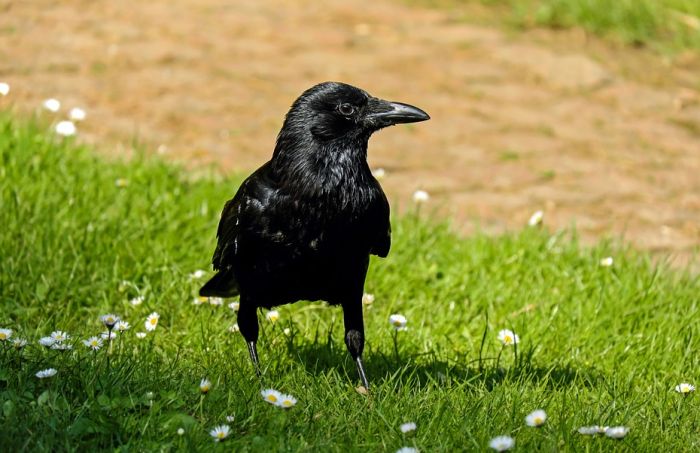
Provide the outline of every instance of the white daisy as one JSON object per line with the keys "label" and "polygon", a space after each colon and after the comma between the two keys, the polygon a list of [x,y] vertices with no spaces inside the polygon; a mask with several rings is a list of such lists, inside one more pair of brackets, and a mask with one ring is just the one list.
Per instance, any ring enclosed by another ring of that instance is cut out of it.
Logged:
{"label": "white daisy", "polygon": [[610,427],[605,430],[605,435],[608,437],[617,439],[621,439],[625,437],[628,433],[629,432],[629,428],[624,426],[618,426],[614,427]]}
{"label": "white daisy", "polygon": [[189,274],[189,278],[192,279],[200,279],[206,275],[206,272],[203,270],[195,270],[195,271]]}
{"label": "white daisy", "polygon": [[114,331],[108,331],[100,333],[100,336],[102,339],[109,340],[115,339],[117,337],[117,333]]}
{"label": "white daisy", "polygon": [[512,331],[507,329],[499,330],[498,336],[498,340],[502,342],[503,345],[508,346],[516,345],[519,341],[519,337]]}
{"label": "white daisy", "polygon": [[107,328],[111,330],[120,319],[117,315],[111,314],[105,314],[100,317],[100,318],[102,322]]}
{"label": "white daisy", "polygon": [[56,350],[70,350],[74,348],[71,344],[62,342],[55,342],[52,346],[51,344],[51,349]]}
{"label": "white daisy", "polygon": [[49,336],[50,337],[42,337],[39,341],[39,343],[43,346],[47,347],[51,347],[56,341],[55,339]]}
{"label": "white daisy", "polygon": [[129,301],[132,306],[136,306],[141,305],[144,301],[145,300],[144,296],[140,295],[133,298]]}
{"label": "white daisy", "polygon": [[413,201],[418,204],[420,204],[428,202],[430,198],[430,196],[427,191],[422,190],[418,190],[414,192],[413,197]]}
{"label": "white daisy", "polygon": [[103,345],[103,341],[101,337],[94,336],[87,339],[88,340],[83,340],[83,344],[87,347],[91,349],[96,351],[100,349]]}
{"label": "white daisy", "polygon": [[9,94],[10,90],[10,85],[4,82],[0,82],[0,95],[2,96],[6,96]]}
{"label": "white daisy", "polygon": [[230,302],[228,306],[231,310],[235,312],[239,311],[240,305],[240,303],[238,302]]}
{"label": "white daisy", "polygon": [[74,107],[69,112],[69,118],[74,121],[81,121],[85,120],[86,116],[86,112],[82,108]]}
{"label": "white daisy", "polygon": [[129,180],[125,178],[117,178],[115,181],[115,186],[118,188],[124,188],[128,186],[129,184]]}
{"label": "white daisy", "polygon": [[547,413],[543,410],[539,409],[532,412],[525,417],[525,421],[527,426],[534,427],[538,427],[543,426],[547,419]]}
{"label": "white daisy", "polygon": [[158,324],[160,315],[156,312],[152,312],[148,317],[145,323],[145,327],[147,331],[154,331],[156,328]]}
{"label": "white daisy", "polygon": [[390,315],[389,320],[390,324],[394,327],[394,329],[398,331],[405,330],[406,328],[407,321],[406,317],[400,314],[394,314]]}
{"label": "white daisy", "polygon": [[185,431],[183,428],[178,428],[177,433],[177,434],[181,436],[184,435]]}
{"label": "white daisy", "polygon": [[12,335],[13,331],[12,329],[11,329],[4,328],[0,329],[0,341],[4,341],[9,340]]}
{"label": "white daisy", "polygon": [[682,394],[687,394],[691,393],[695,391],[695,386],[691,384],[687,383],[681,383],[675,387],[675,391]]}
{"label": "white daisy", "polygon": [[67,340],[71,338],[70,337],[66,332],[60,331],[55,331],[53,332],[52,332],[50,337],[55,341],[53,342],[62,342]]}
{"label": "white daisy", "polygon": [[14,348],[19,350],[24,348],[28,343],[26,339],[20,338],[14,338],[12,341]]}
{"label": "white daisy", "polygon": [[504,436],[498,436],[491,439],[489,443],[489,447],[494,450],[499,452],[508,450],[513,448],[515,444],[515,440],[512,437],[503,435]]}
{"label": "white daisy", "polygon": [[607,426],[591,425],[593,426],[588,426],[580,427],[578,430],[579,433],[585,435],[592,435],[603,434],[607,431],[608,427]]}
{"label": "white daisy", "polygon": [[289,336],[290,336],[292,332],[290,328],[284,328],[283,331],[284,335]]}
{"label": "white daisy", "polygon": [[277,405],[283,395],[278,391],[273,389],[266,389],[261,391],[261,394],[264,400],[269,403],[275,405]]}
{"label": "white daisy", "polygon": [[271,310],[266,313],[266,318],[270,321],[274,323],[275,322],[279,319],[280,315],[278,311],[276,310]]}
{"label": "white daisy", "polygon": [[227,415],[225,418],[227,422],[231,423],[234,422],[235,418],[235,415]]}
{"label": "white daisy", "polygon": [[279,398],[279,400],[277,404],[279,407],[286,408],[290,408],[297,404],[297,400],[291,395],[285,394],[281,394]]}
{"label": "white daisy", "polygon": [[532,214],[528,221],[528,225],[532,227],[542,224],[544,215],[543,211],[539,210]]}
{"label": "white daisy", "polygon": [[116,324],[116,328],[119,332],[123,332],[130,329],[130,324],[126,321],[121,320]]}
{"label": "white daisy", "polygon": [[211,381],[205,378],[200,381],[199,388],[201,392],[205,394],[209,392],[211,388]]}
{"label": "white daisy", "polygon": [[400,425],[400,429],[402,433],[407,433],[416,430],[417,426],[416,423],[412,422],[408,422]]}
{"label": "white daisy", "polygon": [[44,379],[45,378],[54,376],[57,372],[57,370],[53,368],[47,368],[49,369],[42,370],[36,373],[35,376],[40,379]]}
{"label": "white daisy", "polygon": [[362,303],[365,305],[369,305],[373,304],[375,300],[375,296],[372,294],[368,293],[364,293],[362,297]]}
{"label": "white daisy", "polygon": [[207,302],[208,300],[208,298],[203,296],[196,296],[193,300],[193,304],[196,305],[201,305]]}
{"label": "white daisy", "polygon": [[613,258],[614,257],[605,257],[600,260],[600,265],[603,267],[610,267],[612,266],[614,261]]}
{"label": "white daisy", "polygon": [[221,425],[216,427],[210,431],[210,435],[211,435],[217,443],[224,440],[229,436],[230,432],[230,427],[227,425]]}
{"label": "white daisy", "polygon": [[376,168],[376,169],[372,171],[372,174],[376,180],[381,180],[386,176],[386,172],[384,168]]}
{"label": "white daisy", "polygon": [[411,447],[402,447],[395,452],[398,453],[419,453],[419,451],[417,448]]}
{"label": "white daisy", "polygon": [[228,328],[229,332],[234,333],[236,333],[240,331],[239,325],[236,323],[235,323]]}
{"label": "white daisy", "polygon": [[76,135],[77,129],[74,123],[70,121],[65,120],[57,123],[54,129],[56,133],[62,136],[66,137]]}
{"label": "white daisy", "polygon": [[224,302],[222,298],[218,297],[210,297],[208,300],[209,304],[215,306],[222,306]]}
{"label": "white daisy", "polygon": [[57,99],[52,98],[45,100],[43,103],[43,107],[47,110],[51,111],[52,112],[56,112],[60,110],[61,104]]}
{"label": "white daisy", "polygon": [[137,338],[142,339],[146,337],[146,332],[138,332],[135,334]]}

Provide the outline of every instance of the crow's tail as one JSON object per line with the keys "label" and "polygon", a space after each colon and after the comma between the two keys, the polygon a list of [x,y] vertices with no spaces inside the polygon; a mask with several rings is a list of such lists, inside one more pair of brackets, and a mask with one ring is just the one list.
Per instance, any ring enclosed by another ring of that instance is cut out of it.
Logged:
{"label": "crow's tail", "polygon": [[199,291],[199,295],[205,297],[233,297],[239,294],[239,287],[231,268],[221,270],[210,279]]}

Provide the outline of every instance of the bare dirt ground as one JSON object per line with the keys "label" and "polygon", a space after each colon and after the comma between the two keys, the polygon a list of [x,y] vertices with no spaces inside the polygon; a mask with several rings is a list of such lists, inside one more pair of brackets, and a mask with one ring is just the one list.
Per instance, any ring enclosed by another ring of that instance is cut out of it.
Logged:
{"label": "bare dirt ground", "polygon": [[11,96],[0,99],[0,104],[12,102],[19,111],[33,111],[48,96],[60,99],[65,109],[78,105],[87,109],[88,119],[79,126],[81,137],[115,153],[128,153],[134,137],[165,154],[194,163],[214,163],[225,171],[251,170],[268,159],[284,114],[295,97],[318,81],[337,80],[355,84],[378,96],[416,104],[431,114],[432,121],[383,131],[370,141],[370,165],[387,169],[383,183],[395,206],[409,207],[411,193],[420,187],[432,195],[431,202],[467,233],[478,227],[493,233],[521,227],[535,209],[545,210],[545,223],[554,228],[576,225],[585,239],[622,236],[639,247],[659,252],[677,262],[687,262],[700,242],[700,60],[693,53],[669,59],[631,48],[618,48],[575,32],[534,32],[515,34],[453,20],[448,14],[389,1],[323,2],[299,1],[154,0],[141,2],[37,1],[0,3],[0,80],[11,84]]}

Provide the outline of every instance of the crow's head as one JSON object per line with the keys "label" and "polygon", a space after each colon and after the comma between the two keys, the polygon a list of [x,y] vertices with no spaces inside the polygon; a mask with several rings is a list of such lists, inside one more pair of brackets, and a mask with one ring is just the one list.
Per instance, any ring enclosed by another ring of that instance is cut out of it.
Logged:
{"label": "crow's head", "polygon": [[336,82],[325,82],[308,89],[295,101],[287,115],[282,132],[286,129],[309,136],[315,141],[346,141],[367,140],[372,133],[382,128],[397,124],[424,121],[431,117],[423,110],[407,104],[387,101],[373,97],[363,90],[350,85]]}

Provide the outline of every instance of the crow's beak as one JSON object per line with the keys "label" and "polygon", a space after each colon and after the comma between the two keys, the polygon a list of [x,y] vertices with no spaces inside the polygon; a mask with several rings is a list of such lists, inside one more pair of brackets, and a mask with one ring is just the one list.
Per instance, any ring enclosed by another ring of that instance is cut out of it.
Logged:
{"label": "crow's beak", "polygon": [[383,127],[403,123],[410,123],[430,120],[430,116],[422,110],[412,105],[396,102],[390,102],[375,98],[371,100],[368,106],[368,111],[365,117],[365,121],[371,126],[376,127]]}

